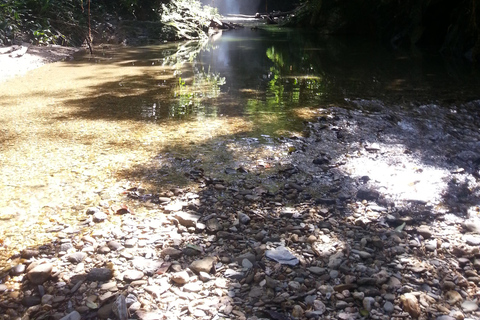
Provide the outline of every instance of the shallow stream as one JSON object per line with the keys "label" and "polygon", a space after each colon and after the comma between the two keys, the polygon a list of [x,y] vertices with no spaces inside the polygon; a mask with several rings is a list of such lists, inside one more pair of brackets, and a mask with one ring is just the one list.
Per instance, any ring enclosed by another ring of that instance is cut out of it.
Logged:
{"label": "shallow stream", "polygon": [[279,29],[263,30],[247,28],[215,35],[206,43],[186,42],[134,48],[110,46],[97,47],[94,56],[80,55],[71,60],[47,65],[25,75],[0,84],[0,185],[0,247],[2,260],[19,249],[43,243],[53,236],[47,231],[59,224],[73,226],[89,206],[114,204],[128,187],[141,187],[157,192],[176,186],[187,187],[189,183],[181,167],[203,167],[215,172],[222,172],[228,167],[248,166],[259,161],[279,161],[288,155],[288,148],[275,148],[274,138],[301,134],[304,121],[312,116],[311,108],[350,103],[354,99],[376,100],[383,104],[401,104],[408,108],[431,102],[447,105],[478,99],[479,78],[468,64],[444,60],[437,54],[412,50],[407,52],[393,51],[361,39],[321,37],[296,31]]}

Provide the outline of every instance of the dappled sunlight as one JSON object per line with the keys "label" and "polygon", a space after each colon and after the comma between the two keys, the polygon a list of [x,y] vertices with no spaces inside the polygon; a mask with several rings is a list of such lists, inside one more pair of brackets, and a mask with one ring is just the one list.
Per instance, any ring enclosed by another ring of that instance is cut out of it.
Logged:
{"label": "dappled sunlight", "polygon": [[[349,160],[347,165],[340,168],[342,172],[356,178],[360,178],[364,176],[368,176],[381,192],[392,198],[405,199],[428,203],[432,205],[438,204],[442,199],[442,194],[447,188],[450,173],[447,169],[421,164],[422,160],[414,155],[409,155],[404,146],[393,146],[386,144],[370,144],[366,142],[366,148],[374,152],[379,154],[379,156],[367,157],[356,157]],[[391,157],[380,157],[381,153],[390,153],[395,155]]]}

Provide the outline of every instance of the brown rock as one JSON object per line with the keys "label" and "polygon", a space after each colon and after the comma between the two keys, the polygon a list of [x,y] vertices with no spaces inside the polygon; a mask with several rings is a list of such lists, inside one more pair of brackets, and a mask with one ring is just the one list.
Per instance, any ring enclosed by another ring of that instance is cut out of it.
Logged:
{"label": "brown rock", "polygon": [[401,302],[402,300],[403,308],[404,310],[409,313],[412,318],[417,318],[421,315],[421,310],[417,299],[414,295],[410,293],[406,293],[400,297]]}
{"label": "brown rock", "polygon": [[35,285],[39,285],[44,283],[50,276],[53,268],[53,265],[49,263],[45,263],[37,266],[28,271],[27,276],[31,283]]}

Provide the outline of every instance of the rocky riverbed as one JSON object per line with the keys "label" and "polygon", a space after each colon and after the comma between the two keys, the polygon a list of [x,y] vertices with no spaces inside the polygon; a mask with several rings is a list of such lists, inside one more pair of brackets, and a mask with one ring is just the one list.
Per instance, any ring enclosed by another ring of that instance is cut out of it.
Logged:
{"label": "rocky riverbed", "polygon": [[2,274],[0,309],[1,319],[276,319],[477,319],[480,276],[480,191],[478,183],[480,161],[479,100],[451,107],[434,105],[386,106],[378,101],[354,100],[341,107],[327,107],[316,110],[315,120],[305,124],[305,135],[270,140],[267,152],[249,155],[249,161],[217,171],[173,158],[171,168],[180,170],[192,180],[192,187],[168,189],[157,195],[138,186],[118,187],[115,195],[86,210],[76,225],[50,221],[51,242],[32,248],[23,248],[8,261],[11,265]]}

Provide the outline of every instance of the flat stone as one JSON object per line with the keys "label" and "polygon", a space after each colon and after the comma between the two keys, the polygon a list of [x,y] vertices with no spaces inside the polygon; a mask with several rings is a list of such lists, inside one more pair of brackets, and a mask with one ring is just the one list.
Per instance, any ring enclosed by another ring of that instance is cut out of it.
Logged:
{"label": "flat stone", "polygon": [[195,227],[197,222],[198,221],[200,217],[196,215],[189,213],[181,211],[177,212],[172,216],[176,219],[177,219],[180,224],[188,228],[191,227]]}
{"label": "flat stone", "polygon": [[172,247],[166,247],[168,248],[164,248],[161,252],[161,256],[164,257],[168,255],[169,256],[174,259],[180,258],[179,257],[182,255],[182,251]]}
{"label": "flat stone", "polygon": [[227,269],[226,271],[225,269],[224,276],[227,278],[231,279],[240,280],[244,278],[245,276],[246,275],[242,272],[231,269]]}
{"label": "flat stone", "polygon": [[319,267],[315,266],[307,268],[307,270],[316,275],[321,275],[326,273],[326,269],[324,268]]}
{"label": "flat stone", "polygon": [[143,278],[144,274],[142,271],[136,270],[128,270],[123,272],[123,280],[126,281],[130,282],[138,280],[140,280]]}
{"label": "flat stone", "polygon": [[202,259],[194,261],[190,264],[190,269],[197,273],[201,272],[202,271],[208,273],[211,271],[216,260],[214,257],[207,257]]}
{"label": "flat stone", "polygon": [[183,291],[188,292],[198,292],[202,290],[203,288],[203,287],[202,283],[198,282],[192,282],[185,284],[183,287]]}
{"label": "flat stone", "polygon": [[284,247],[280,246],[275,249],[266,251],[265,254],[266,257],[275,261],[281,264],[293,266],[297,265],[299,263],[299,259],[297,258]]}
{"label": "flat stone", "polygon": [[475,301],[465,300],[461,305],[462,308],[465,313],[476,311],[478,309],[478,305]]}
{"label": "flat stone", "polygon": [[463,240],[469,245],[473,246],[477,246],[480,245],[480,236],[472,235],[471,235],[468,234],[463,236]]}
{"label": "flat stone", "polygon": [[80,320],[81,318],[81,316],[79,312],[77,311],[73,311],[68,314],[60,319],[61,320]]}
{"label": "flat stone", "polygon": [[378,199],[380,194],[379,193],[378,191],[365,188],[362,188],[358,190],[356,195],[357,199],[361,200],[374,201]]}

